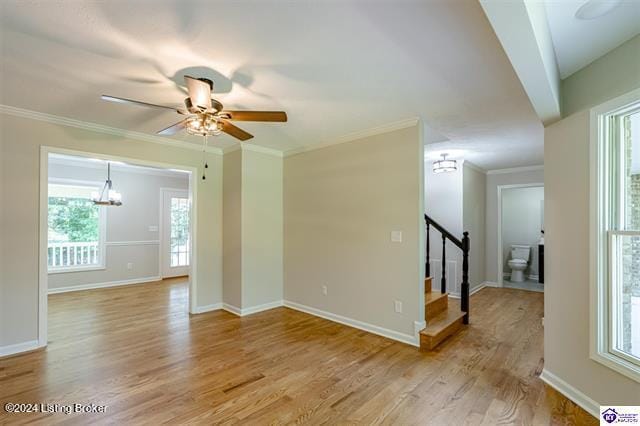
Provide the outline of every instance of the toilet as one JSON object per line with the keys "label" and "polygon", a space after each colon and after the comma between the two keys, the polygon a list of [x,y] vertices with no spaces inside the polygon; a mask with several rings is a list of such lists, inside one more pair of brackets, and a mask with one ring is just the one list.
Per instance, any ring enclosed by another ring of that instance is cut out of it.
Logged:
{"label": "toilet", "polygon": [[523,245],[511,245],[511,258],[508,262],[508,266],[512,269],[510,280],[512,282],[524,282],[524,271],[527,267],[530,255],[531,246]]}

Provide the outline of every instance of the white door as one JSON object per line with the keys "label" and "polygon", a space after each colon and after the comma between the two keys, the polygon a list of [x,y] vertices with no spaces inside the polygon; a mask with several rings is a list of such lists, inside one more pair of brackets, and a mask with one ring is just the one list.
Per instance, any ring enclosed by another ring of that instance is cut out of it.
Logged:
{"label": "white door", "polygon": [[183,190],[161,189],[162,204],[161,229],[161,251],[162,273],[163,278],[189,275],[191,256],[190,221],[190,202],[188,192]]}

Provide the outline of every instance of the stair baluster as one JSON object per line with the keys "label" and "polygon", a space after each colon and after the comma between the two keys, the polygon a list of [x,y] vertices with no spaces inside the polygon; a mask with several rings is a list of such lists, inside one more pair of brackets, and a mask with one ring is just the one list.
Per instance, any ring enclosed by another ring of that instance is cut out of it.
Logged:
{"label": "stair baluster", "polygon": [[460,287],[461,291],[461,311],[465,313],[464,318],[464,324],[469,324],[469,294],[470,290],[469,277],[469,262],[470,242],[469,233],[464,231],[462,240],[458,239],[441,225],[425,214],[424,217],[426,225],[426,258],[425,269],[426,277],[431,276],[430,259],[430,225],[442,234],[442,263],[441,286],[441,293],[446,293],[446,239],[450,240],[454,245],[461,249],[463,253],[462,272],[462,282]]}
{"label": "stair baluster", "polygon": [[442,256],[441,277],[441,293],[446,293],[446,238],[445,234],[442,234]]}
{"label": "stair baluster", "polygon": [[430,226],[428,222],[426,224],[426,252],[425,273],[425,278],[429,277],[431,276],[430,263]]}

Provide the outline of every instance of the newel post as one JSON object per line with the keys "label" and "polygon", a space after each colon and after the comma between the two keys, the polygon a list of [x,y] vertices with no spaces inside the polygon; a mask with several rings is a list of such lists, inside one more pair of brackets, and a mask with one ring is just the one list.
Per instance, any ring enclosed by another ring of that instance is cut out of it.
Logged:
{"label": "newel post", "polygon": [[465,231],[463,234],[462,245],[463,256],[462,273],[461,296],[461,310],[466,313],[463,319],[464,324],[469,324],[469,294],[470,290],[469,279],[469,259],[470,244],[469,233]]}

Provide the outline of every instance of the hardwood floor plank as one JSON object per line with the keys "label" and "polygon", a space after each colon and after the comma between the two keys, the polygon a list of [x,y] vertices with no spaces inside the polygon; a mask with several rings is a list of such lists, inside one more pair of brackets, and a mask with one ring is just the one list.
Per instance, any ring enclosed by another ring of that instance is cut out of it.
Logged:
{"label": "hardwood floor plank", "polygon": [[179,279],[131,286],[49,295],[49,345],[45,350],[0,360],[0,403],[92,403],[108,405],[106,414],[10,414],[0,410],[0,424],[290,424],[429,424],[433,425],[528,424],[597,424],[597,420],[545,385],[539,378],[543,363],[543,294],[516,290],[487,288],[471,297],[473,312],[470,326],[445,341],[430,353],[378,336],[285,308],[278,308],[241,318],[221,310],[193,316],[187,313],[188,289],[186,282]]}

